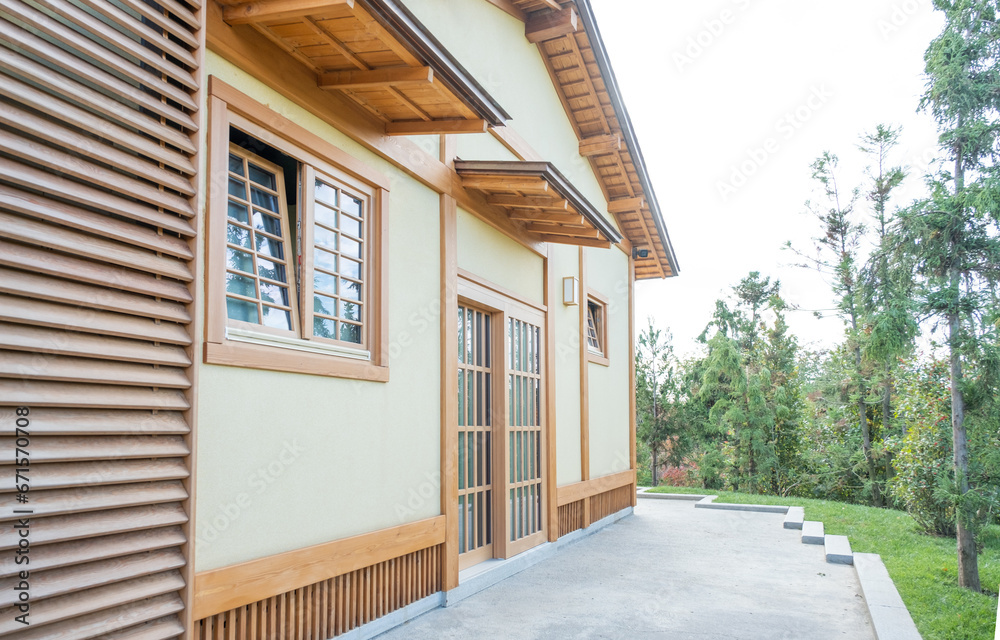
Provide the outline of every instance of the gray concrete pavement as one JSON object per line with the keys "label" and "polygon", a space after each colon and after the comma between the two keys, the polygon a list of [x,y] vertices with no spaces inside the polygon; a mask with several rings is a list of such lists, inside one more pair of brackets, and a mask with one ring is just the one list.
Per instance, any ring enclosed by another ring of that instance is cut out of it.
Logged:
{"label": "gray concrete pavement", "polygon": [[557,555],[446,609],[438,609],[378,637],[382,640],[564,639],[821,640],[828,639],[867,640],[874,638],[854,568],[825,562],[823,546],[800,544],[800,531],[783,528],[783,514],[695,509],[691,501],[641,500],[633,515],[563,549]]}

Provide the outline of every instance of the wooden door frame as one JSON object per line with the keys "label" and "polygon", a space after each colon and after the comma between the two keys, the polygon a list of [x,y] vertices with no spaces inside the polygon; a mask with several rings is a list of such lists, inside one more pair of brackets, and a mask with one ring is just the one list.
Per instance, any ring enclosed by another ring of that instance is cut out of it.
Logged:
{"label": "wooden door frame", "polygon": [[[550,402],[547,375],[548,315],[546,306],[534,304],[505,289],[467,272],[459,270],[457,285],[458,308],[466,304],[491,313],[493,317],[493,362],[495,371],[493,377],[493,473],[493,558],[505,559],[548,540],[549,510],[555,508],[548,496],[549,481],[547,453],[549,444],[547,434],[549,429],[547,408]],[[509,539],[510,517],[507,501],[507,412],[508,402],[506,381],[508,374],[506,337],[508,320],[512,317],[538,326],[541,337],[539,351],[541,378],[540,398],[545,405],[540,412],[542,435],[540,442],[543,449],[540,456],[543,487],[540,496],[542,504],[541,530],[532,535],[512,543]],[[502,474],[502,480],[498,484],[496,473]],[[457,404],[457,396],[449,401]],[[453,526],[458,530],[457,518]]]}

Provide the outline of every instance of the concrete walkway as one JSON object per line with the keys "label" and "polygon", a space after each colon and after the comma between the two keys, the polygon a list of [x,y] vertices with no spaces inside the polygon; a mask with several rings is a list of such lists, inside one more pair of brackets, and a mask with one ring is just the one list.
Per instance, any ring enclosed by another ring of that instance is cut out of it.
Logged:
{"label": "concrete walkway", "polygon": [[854,568],[825,562],[823,547],[800,543],[800,531],[783,529],[781,514],[696,509],[689,501],[642,500],[632,515],[562,550],[555,556],[449,608],[436,610],[378,637],[382,640],[575,639],[819,640],[828,639],[870,640],[874,637]]}

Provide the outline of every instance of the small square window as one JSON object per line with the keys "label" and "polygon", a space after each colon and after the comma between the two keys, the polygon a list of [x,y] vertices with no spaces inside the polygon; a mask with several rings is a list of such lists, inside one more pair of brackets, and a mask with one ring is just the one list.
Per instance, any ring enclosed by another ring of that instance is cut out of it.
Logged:
{"label": "small square window", "polygon": [[587,298],[585,332],[588,361],[603,365],[609,365],[608,354],[608,305],[605,299],[597,293],[590,291]]}

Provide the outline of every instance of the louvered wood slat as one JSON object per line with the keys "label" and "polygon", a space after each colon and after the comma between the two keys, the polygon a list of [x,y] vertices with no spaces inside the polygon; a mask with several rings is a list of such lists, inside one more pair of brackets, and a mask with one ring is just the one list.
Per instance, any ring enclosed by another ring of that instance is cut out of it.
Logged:
{"label": "louvered wood slat", "polygon": [[[31,522],[31,543],[41,545],[54,542],[76,540],[89,538],[99,540],[101,536],[183,524],[187,521],[187,516],[180,505],[168,503],[108,510],[42,518],[33,518]],[[0,550],[16,549],[19,539],[16,530],[3,526],[0,530]]]}
{"label": "louvered wood slat", "polygon": [[[153,412],[147,411],[128,411],[122,410],[111,412],[100,410],[78,409],[56,409],[37,407],[31,411],[31,433],[36,436],[59,435],[76,435],[148,434],[154,441],[159,439],[154,437],[160,434],[185,434],[189,432],[189,427],[181,414],[168,411]],[[14,435],[14,412],[10,409],[0,408],[0,435]],[[76,438],[65,438],[66,446],[76,446]],[[123,447],[127,451],[133,447]]]}
{"label": "louvered wood slat", "polygon": [[[100,638],[104,640],[143,637],[134,634],[141,630],[132,628],[145,622],[154,620],[182,611],[184,606],[178,595],[169,594],[150,599],[140,603],[133,603],[87,615],[21,632],[17,637],[21,640],[88,640],[92,638]],[[133,635],[112,635],[111,632],[128,629]]]}
{"label": "louvered wood slat", "polygon": [[[176,570],[139,578],[103,587],[96,587],[80,593],[43,600],[32,605],[30,615],[32,626],[39,626],[95,611],[102,610],[176,591],[184,587],[184,580]],[[0,610],[0,638],[21,631],[26,627],[13,619],[18,614],[15,608]]]}
{"label": "louvered wood slat", "polygon": [[149,340],[171,344],[186,345],[191,343],[190,337],[181,325],[170,323],[158,323],[153,320],[101,311],[86,310],[71,306],[0,294],[0,320],[5,321],[31,324],[37,327],[48,327],[74,330],[108,336]]}
{"label": "louvered wood slat", "polygon": [[[179,481],[168,481],[144,484],[98,487],[82,486],[75,489],[63,489],[32,492],[31,503],[34,512],[33,518],[37,517],[95,510],[100,510],[184,500],[188,495]],[[20,517],[12,513],[18,506],[13,496],[5,495],[0,497],[0,504],[5,512],[0,514],[0,520],[16,520]]]}
{"label": "louvered wood slat", "polygon": [[[34,275],[0,268],[3,277],[11,279],[8,283],[0,279],[0,291],[76,305],[185,323],[191,318],[183,306],[120,293],[119,289],[182,302],[190,301],[192,295],[181,283],[127,270],[120,267],[100,264],[31,247],[11,243],[0,239],[0,263],[33,271]],[[39,273],[91,283],[112,285],[116,289],[109,289],[38,277]],[[38,285],[36,290],[24,289],[30,285]]]}
{"label": "louvered wood slat", "polygon": [[[189,322],[190,318],[185,308],[179,304],[154,300],[145,296],[120,292],[117,288],[157,295],[156,283],[164,282],[151,277],[126,271],[120,268],[111,268],[75,258],[62,258],[53,254],[14,245],[0,241],[0,264],[20,263],[37,271],[61,275],[59,268],[70,267],[79,267],[80,271],[64,273],[68,277],[86,277],[92,281],[117,285],[116,289],[71,282],[0,267],[0,292],[33,297],[40,299],[117,312],[132,315],[184,323]],[[89,274],[84,270],[90,264]]]}
{"label": "louvered wood slat", "polygon": [[[176,549],[167,549],[75,565],[70,567],[36,572],[31,572],[31,587],[32,597],[40,600],[92,587],[100,586],[178,568],[184,565],[184,556]],[[0,607],[7,607],[16,604],[18,596],[13,587],[17,584],[18,577],[0,580]]]}
{"label": "louvered wood slat", "polygon": [[178,238],[167,235],[161,235],[152,229],[146,229],[122,220],[111,218],[74,206],[12,187],[0,185],[0,208],[94,234],[103,238],[188,260],[194,257],[186,243]]}
{"label": "louvered wood slat", "polygon": [[0,322],[0,349],[5,349],[128,362],[187,367],[192,363],[184,348],[173,346],[158,346],[151,343],[127,339],[68,332],[63,332],[54,337],[52,330],[45,328]]}
{"label": "louvered wood slat", "polygon": [[79,256],[135,269],[184,281],[190,281],[193,277],[186,265],[171,258],[158,256],[142,249],[138,249],[71,230],[52,226],[43,222],[0,212],[0,235],[12,239],[66,252],[74,252]]}
{"label": "louvered wood slat", "polygon": [[[198,3],[169,0],[5,0],[0,7],[0,82],[6,99],[0,104],[0,301],[0,444],[12,452],[0,452],[0,547],[12,550],[19,542],[16,508],[30,508],[32,625],[27,629],[13,621],[15,609],[0,609],[0,636],[54,640],[97,638],[164,639],[181,635],[188,543],[189,424],[192,352],[191,314],[197,185],[198,117],[201,45]],[[17,445],[14,406],[29,406],[30,489],[25,503],[14,482]],[[0,558],[0,608],[15,604],[13,554]]]}
{"label": "louvered wood slat", "polygon": [[102,640],[164,640],[175,637],[183,633],[184,629],[175,616],[171,616],[142,624],[125,630],[104,635]]}
{"label": "louvered wood slat", "polygon": [[[127,100],[190,131],[196,131],[199,124],[184,111],[157,99],[84,59],[74,58],[72,66],[66,67],[67,57],[62,50],[41,38],[11,23],[0,19],[0,45],[5,39],[37,57],[61,68],[62,73],[72,74],[91,84],[107,91],[121,100]],[[65,96],[92,99],[94,95],[102,95],[90,89],[92,93],[78,92],[76,88],[87,86],[60,74],[33,76],[39,83]],[[112,103],[118,103],[119,107],[102,107],[100,111],[125,121],[141,120],[152,120],[139,111],[132,109],[118,101],[107,98]],[[181,149],[193,153],[196,147],[182,133],[164,134],[155,132],[151,134]],[[98,104],[106,105],[110,103],[98,100]],[[143,126],[135,125],[138,129],[145,130]],[[124,112],[132,112],[130,117]]]}
{"label": "louvered wood slat", "polygon": [[188,198],[175,195],[152,186],[145,182],[86,161],[74,155],[43,145],[28,138],[0,130],[0,150],[24,160],[64,174],[102,187],[131,195],[156,207],[161,207],[188,217],[194,217],[194,210]]}
{"label": "louvered wood slat", "polygon": [[15,162],[4,158],[0,158],[0,176],[6,181],[23,187],[40,190],[47,194],[76,202],[85,203],[96,208],[173,232],[186,237],[194,236],[194,229],[187,221],[126,198],[58,176],[46,171]]}
{"label": "louvered wood slat", "polygon": [[[32,429],[31,449],[30,454],[32,463],[76,460],[74,461],[109,459],[121,460],[135,458],[150,458],[183,457],[190,453],[190,449],[181,436],[85,436],[81,437],[65,436],[58,437],[38,436],[36,429]],[[13,464],[15,457],[15,437],[0,437],[0,464]]]}
{"label": "louvered wood slat", "polygon": [[[37,30],[74,49],[85,57],[89,57],[96,61],[134,81],[139,85],[144,85],[188,109],[195,110],[197,106],[187,91],[173,86],[159,75],[141,69],[132,62],[108,49],[19,0],[5,0],[3,9]],[[66,53],[59,57],[66,62]]]}
{"label": "louvered wood slat", "polygon": [[101,385],[27,381],[23,380],[6,380],[0,377],[0,395],[5,401],[18,406],[45,407],[74,407],[173,410],[186,410],[190,408],[190,404],[182,392],[175,390],[159,390],[137,387],[109,387]]}
{"label": "louvered wood slat", "polygon": [[15,378],[20,380],[75,381],[113,385],[177,388],[182,389],[190,387],[190,382],[186,374],[182,369],[172,368],[159,368],[142,364],[108,361],[100,361],[82,358],[55,355],[39,358],[31,354],[0,350],[0,378]]}
{"label": "louvered wood slat", "polygon": [[[109,462],[105,461],[96,461],[44,464],[31,463],[29,476],[32,491],[72,487],[81,484],[95,486],[181,479],[188,477],[189,473],[183,460],[179,459],[167,459],[165,460],[134,460]],[[0,493],[15,492],[17,487],[15,465],[0,465]]]}
{"label": "louvered wood slat", "polygon": [[[99,133],[101,137],[189,175],[194,174],[194,166],[185,155],[165,148],[144,137],[87,112],[64,100],[58,99],[21,81],[6,73],[0,73],[0,80],[4,83],[6,96],[85,131]],[[79,153],[158,182],[190,196],[195,191],[189,182],[176,174],[160,169],[154,164],[138,162],[136,157],[108,146],[95,145],[93,138],[75,134],[52,119],[46,119],[28,114],[13,105],[5,105],[0,115],[4,122],[24,132],[70,148]]]}
{"label": "louvered wood slat", "polygon": [[[30,553],[30,571],[39,571],[87,562],[97,558],[110,558],[177,546],[184,543],[185,537],[180,527],[174,526],[143,531],[98,537],[84,540],[33,546]],[[14,575],[24,567],[15,564],[13,555],[8,553],[8,557],[0,558],[0,577]],[[0,622],[4,619],[0,613]]]}

